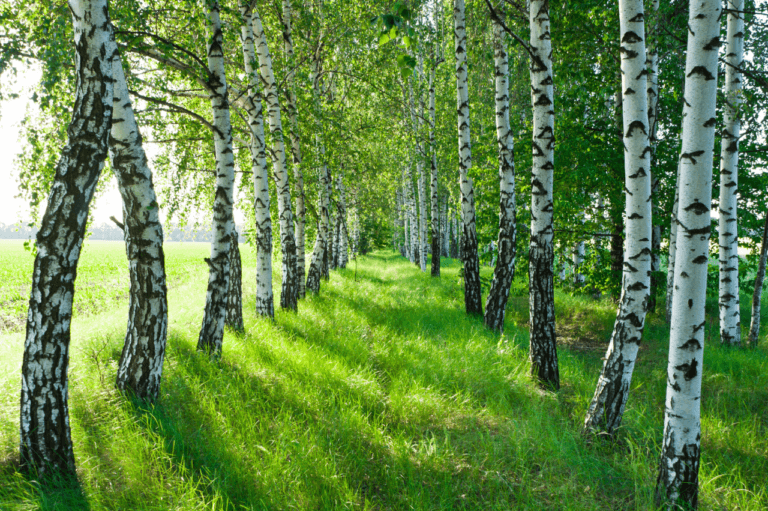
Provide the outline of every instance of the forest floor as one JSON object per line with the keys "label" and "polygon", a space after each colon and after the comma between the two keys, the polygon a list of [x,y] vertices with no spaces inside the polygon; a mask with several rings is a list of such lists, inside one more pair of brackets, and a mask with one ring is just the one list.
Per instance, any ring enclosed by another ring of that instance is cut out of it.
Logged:
{"label": "forest floor", "polygon": [[[613,303],[556,293],[561,389],[557,394],[539,390],[528,378],[527,298],[512,296],[503,337],[485,330],[481,319],[465,316],[457,262],[443,258],[443,275],[438,281],[390,251],[376,252],[332,273],[319,295],[300,301],[298,314],[278,311],[274,322],[254,317],[255,256],[243,246],[245,333],[227,332],[220,361],[195,352],[208,274],[201,265],[178,277],[169,294],[170,330],[160,399],[154,406],[135,402],[115,390],[113,385],[127,314],[127,300],[117,300],[88,314],[80,313],[73,323],[70,374],[70,414],[79,482],[46,486],[18,473],[18,403],[23,331],[16,327],[0,334],[0,510],[190,510],[323,509],[622,510],[651,509],[663,423],[668,327],[658,315],[650,316],[618,442],[589,441],[580,434],[583,417],[592,394],[615,315]],[[722,349],[717,342],[717,316],[708,325],[703,384],[701,492],[700,510],[768,510],[768,342],[753,350]],[[744,297],[743,318],[749,318],[748,297]],[[96,255],[86,246],[84,264]],[[170,267],[177,252],[167,250]],[[86,269],[77,278],[90,281]]]}

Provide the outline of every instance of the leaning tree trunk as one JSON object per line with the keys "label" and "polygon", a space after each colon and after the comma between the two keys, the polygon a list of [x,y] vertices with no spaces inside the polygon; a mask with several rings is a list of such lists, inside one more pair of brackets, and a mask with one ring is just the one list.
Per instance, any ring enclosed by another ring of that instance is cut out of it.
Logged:
{"label": "leaning tree trunk", "polygon": [[691,1],[688,22],[689,32],[686,63],[685,105],[683,118],[678,221],[678,251],[675,269],[675,286],[670,337],[664,433],[656,495],[657,504],[669,510],[697,508],[701,436],[700,413],[707,271],[709,255],[711,188],[716,112],[716,97],[721,6],[719,0]]}
{"label": "leaning tree trunk", "polygon": [[431,248],[432,255],[431,262],[431,277],[440,277],[440,259],[442,243],[439,208],[438,185],[437,152],[435,138],[435,125],[436,121],[435,112],[435,78],[437,63],[436,59],[433,59],[433,65],[430,71],[429,84],[429,116],[430,130],[429,135],[431,171],[431,237],[432,235]]}
{"label": "leaning tree trunk", "polygon": [[245,103],[251,135],[250,149],[254,191],[254,206],[257,231],[256,238],[257,254],[256,285],[256,315],[274,318],[274,303],[272,281],[272,226],[270,212],[269,178],[267,170],[261,93],[259,87],[259,78],[256,73],[258,64],[254,46],[251,3],[245,0],[241,5],[240,10],[243,20],[241,31],[241,38],[245,67],[249,85]]}
{"label": "leaning tree trunk", "polygon": [[237,331],[244,331],[242,308],[242,270],[237,230],[233,229],[230,247],[230,252],[229,256],[230,262],[230,279],[229,288],[227,296],[227,305],[226,310],[225,325]]}
{"label": "leaning tree trunk", "polygon": [[108,141],[112,120],[113,96],[113,74],[112,53],[116,50],[106,0],[70,0],[69,5],[73,18],[76,52],[75,69],[77,80],[72,118],[68,130],[68,141],[61,154],[40,229],[37,234],[37,253],[34,264],[23,357],[20,408],[20,458],[24,466],[41,474],[56,473],[75,476],[75,466],[68,411],[68,354],[73,297],[77,266],[84,236],[89,207],[108,149]]}
{"label": "leaning tree trunk", "polygon": [[290,0],[283,0],[283,28],[284,48],[288,67],[286,95],[290,127],[289,134],[291,143],[296,207],[295,228],[296,252],[296,261],[298,280],[298,297],[302,299],[305,295],[305,277],[306,257],[305,240],[306,210],[303,174],[301,166],[303,159],[298,128],[298,110],[295,89],[295,63],[292,39],[292,9]]}
{"label": "leaning tree trunk", "polygon": [[232,233],[234,229],[233,208],[234,168],[234,159],[228,95],[225,74],[223,46],[223,37],[219,13],[220,7],[218,1],[213,1],[207,13],[209,35],[208,39],[209,97],[212,106],[214,121],[214,140],[217,169],[216,174],[216,189],[214,203],[213,236],[210,259],[205,259],[209,267],[209,277],[204,316],[196,349],[213,354],[221,353],[231,269],[229,257]]}
{"label": "leaning tree trunk", "polygon": [[471,165],[471,151],[469,105],[466,49],[467,49],[464,0],[454,0],[454,26],[457,90],[458,136],[459,166],[460,173],[459,180],[462,199],[462,210],[463,232],[461,239],[461,252],[464,265],[465,299],[465,309],[467,314],[482,315],[481,289],[473,183],[472,178],[468,176]]}
{"label": "leaning tree trunk", "polygon": [[619,0],[621,35],[621,67],[623,98],[623,131],[626,203],[626,231],[621,295],[617,317],[600,376],[585,418],[585,430],[610,436],[615,434],[620,424],[628,397],[632,374],[643,332],[650,286],[652,228],[650,158],[649,150],[647,95],[633,91],[647,91],[644,9],[642,0]]}
{"label": "leaning tree trunk", "polygon": [[737,68],[742,64],[743,50],[744,24],[743,20],[744,0],[727,0],[726,4],[729,10],[727,16],[727,37],[724,94],[725,98],[724,113],[724,128],[722,134],[720,176],[719,228],[719,306],[721,343],[734,346],[741,343],[741,330],[738,269],[739,265],[738,246],[738,232],[737,197],[740,125],[739,110],[741,91],[741,74]]}
{"label": "leaning tree trunk", "polygon": [[118,365],[116,385],[120,390],[128,390],[140,399],[155,400],[159,392],[167,337],[168,319],[167,290],[163,246],[163,233],[159,217],[159,209],[152,181],[152,175],[142,144],[142,140],[132,108],[120,57],[115,48],[113,63],[114,92],[113,101],[113,121],[109,140],[111,161],[123,202],[124,232],[131,284],[130,290],[128,323],[124,345]]}
{"label": "leaning tree trunk", "polygon": [[531,226],[529,261],[530,356],[533,376],[542,384],[559,390],[559,373],[556,344],[554,302],[553,197],[554,157],[554,125],[553,92],[549,8],[549,0],[530,0],[530,43],[532,52],[530,72],[532,87],[533,119],[533,148]]}
{"label": "leaning tree trunk", "polygon": [[748,339],[748,344],[752,347],[756,347],[758,342],[759,337],[761,306],[761,298],[766,270],[766,260],[768,257],[768,213],[764,225],[760,255],[759,264],[755,281],[755,287],[753,295],[752,304],[751,322]]}
{"label": "leaning tree trunk", "polygon": [[504,43],[504,33],[499,21],[493,20],[495,59],[495,94],[496,126],[499,162],[500,202],[498,245],[498,257],[490,290],[486,301],[485,324],[489,329],[503,332],[506,307],[514,274],[516,255],[516,211],[514,154],[513,139],[509,122],[508,56]]}
{"label": "leaning tree trunk", "polygon": [[282,284],[280,304],[283,309],[297,310],[297,305],[299,286],[299,278],[296,260],[296,245],[293,228],[293,215],[291,207],[291,195],[287,169],[286,154],[282,126],[278,89],[273,72],[272,61],[269,51],[266,37],[258,11],[254,8],[252,12],[252,18],[253,30],[260,70],[261,79],[264,86],[270,132],[272,137],[272,146],[270,153],[273,163],[273,174],[278,200],[278,206],[282,252]]}

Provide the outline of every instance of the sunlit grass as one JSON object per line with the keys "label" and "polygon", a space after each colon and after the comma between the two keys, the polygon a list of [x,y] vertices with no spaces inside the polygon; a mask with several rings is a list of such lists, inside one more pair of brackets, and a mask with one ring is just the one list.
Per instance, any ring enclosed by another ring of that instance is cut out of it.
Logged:
{"label": "sunlit grass", "polygon": [[[298,314],[278,311],[275,322],[254,318],[252,302],[255,274],[252,253],[243,249],[246,334],[226,333],[223,357],[217,362],[195,351],[204,300],[206,273],[199,271],[170,292],[171,326],[160,401],[155,406],[137,403],[116,392],[112,386],[123,337],[126,305],[74,321],[70,378],[72,427],[80,484],[47,489],[16,473],[19,369],[23,335],[16,333],[0,337],[0,509],[503,509],[560,510],[651,509],[662,428],[668,329],[656,315],[650,318],[619,443],[590,443],[580,435],[581,422],[595,384],[616,310],[611,303],[557,294],[558,330],[564,342],[559,352],[563,387],[558,394],[540,392],[528,379],[527,299],[512,299],[504,337],[486,331],[480,319],[465,316],[455,261],[443,260],[443,278],[433,279],[391,252],[377,252],[332,275],[319,294],[300,302]],[[765,509],[768,505],[764,475],[768,469],[768,365],[764,346],[755,351],[724,349],[710,342],[704,361],[702,509]]]}

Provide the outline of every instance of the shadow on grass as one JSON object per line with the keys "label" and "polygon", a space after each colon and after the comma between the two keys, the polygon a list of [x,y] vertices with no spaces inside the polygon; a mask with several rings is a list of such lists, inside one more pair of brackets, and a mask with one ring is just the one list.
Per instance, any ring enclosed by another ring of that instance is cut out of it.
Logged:
{"label": "shadow on grass", "polygon": [[23,502],[25,507],[30,503],[34,502],[39,510],[52,510],[67,509],[88,511],[92,508],[77,476],[66,477],[56,476],[38,477],[21,468],[18,459],[7,459],[0,462],[0,480],[4,481],[0,489],[0,509],[15,509],[13,502],[18,502],[20,510]]}

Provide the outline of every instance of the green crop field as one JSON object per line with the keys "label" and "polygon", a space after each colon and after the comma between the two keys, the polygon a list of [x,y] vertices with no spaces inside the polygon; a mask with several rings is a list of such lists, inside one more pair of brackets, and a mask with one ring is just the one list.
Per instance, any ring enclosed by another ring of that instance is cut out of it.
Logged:
{"label": "green crop field", "polygon": [[[123,243],[108,241],[86,241],[78,268],[73,317],[93,314],[113,307],[122,301],[127,303],[130,283],[127,260]],[[23,247],[23,240],[0,240],[0,331],[24,328],[30,291],[31,277],[34,255]],[[210,243],[185,242],[181,243],[169,243],[164,246],[169,287],[173,287],[199,273],[207,274],[207,266],[203,259],[209,255]],[[249,252],[246,245],[243,257]]]}
{"label": "green crop field", "polygon": [[[253,254],[243,247],[246,333],[227,332],[220,361],[195,351],[206,290],[205,245],[167,245],[167,267],[175,283],[169,293],[170,330],[160,400],[152,406],[133,401],[113,388],[127,311],[125,269],[121,244],[87,244],[77,289],[97,287],[92,293],[73,322],[70,374],[70,412],[79,480],[45,487],[18,472],[18,403],[23,331],[0,334],[0,508],[4,510],[228,510],[306,509],[628,510],[651,509],[663,424],[668,328],[656,314],[649,317],[619,442],[590,441],[580,434],[584,414],[592,394],[615,314],[613,303],[556,293],[562,388],[557,394],[541,391],[528,378],[527,297],[511,298],[505,336],[486,331],[480,319],[465,316],[457,262],[444,259],[442,279],[432,279],[392,252],[377,252],[333,274],[317,296],[300,301],[298,314],[278,311],[274,322],[254,318],[252,302],[255,274]],[[768,355],[765,341],[755,350],[723,349],[708,335],[703,372],[701,510],[768,510]],[[23,288],[32,259],[8,243],[2,259],[15,265],[6,279]],[[706,328],[716,335],[717,318],[712,314]]]}

